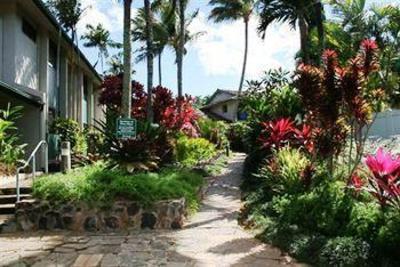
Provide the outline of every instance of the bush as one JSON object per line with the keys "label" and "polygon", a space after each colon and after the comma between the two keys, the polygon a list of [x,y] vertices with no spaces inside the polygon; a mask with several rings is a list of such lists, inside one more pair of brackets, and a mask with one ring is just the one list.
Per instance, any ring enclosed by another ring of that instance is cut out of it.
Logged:
{"label": "bush", "polygon": [[59,134],[61,142],[70,142],[71,149],[74,153],[81,154],[86,154],[87,150],[87,146],[86,139],[84,132],[80,128],[79,123],[71,119],[58,118],[53,121],[50,127],[50,132],[54,134]]}
{"label": "bush", "polygon": [[25,145],[19,144],[19,138],[16,133],[17,129],[15,125],[15,122],[19,117],[20,119],[22,107],[11,107],[9,103],[7,109],[3,110],[0,109],[0,174],[10,175],[14,173],[16,169],[18,162],[21,161],[24,154],[24,149]]}
{"label": "bush", "polygon": [[228,137],[230,144],[231,149],[235,151],[242,152],[246,152],[249,150],[245,138],[250,130],[250,127],[249,127],[247,122],[243,121],[239,122],[236,122],[231,124],[228,130]]}
{"label": "bush", "polygon": [[206,139],[215,145],[219,149],[221,149],[225,148],[228,144],[228,137],[227,139],[228,127],[229,127],[225,122],[221,121],[216,121],[208,118],[202,117],[204,118],[199,119],[198,123],[201,137],[205,138]]}
{"label": "bush", "polygon": [[100,206],[109,204],[118,199],[123,199],[137,201],[144,205],[148,206],[157,201],[185,197],[188,204],[191,209],[195,209],[198,204],[197,193],[199,188],[203,183],[203,179],[201,176],[189,171],[173,169],[165,169],[158,173],[145,173],[133,175],[126,174],[125,172],[104,169],[104,166],[96,165],[75,170],[67,174],[57,174],[38,178],[33,185],[33,194],[35,198],[52,201],[65,202],[78,202],[82,201],[92,205]]}
{"label": "bush", "polygon": [[[310,168],[311,164],[310,160],[302,153],[298,150],[287,147],[276,152],[273,158],[260,170],[258,175],[264,182],[272,194],[292,194],[304,191],[311,183],[312,177],[306,177],[305,173],[306,169]],[[312,176],[312,172],[310,174],[306,176]]]}
{"label": "bush", "polygon": [[209,160],[216,155],[216,147],[211,143],[207,140],[203,138],[189,138],[186,136],[182,136],[177,139],[176,153],[177,161],[184,166],[189,167],[194,166],[204,161]]}
{"label": "bush", "polygon": [[320,256],[320,266],[338,266],[343,267],[347,266],[351,267],[356,266],[366,266],[369,256],[370,252],[370,248],[369,244],[359,239],[351,237],[339,237],[330,239],[322,249]]}

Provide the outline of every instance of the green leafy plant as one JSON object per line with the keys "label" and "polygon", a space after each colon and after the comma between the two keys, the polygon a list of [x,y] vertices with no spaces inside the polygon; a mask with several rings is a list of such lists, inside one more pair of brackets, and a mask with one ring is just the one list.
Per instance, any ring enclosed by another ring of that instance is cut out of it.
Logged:
{"label": "green leafy plant", "polygon": [[228,144],[227,134],[229,125],[222,121],[217,121],[204,117],[198,120],[198,124],[200,131],[200,136],[208,140],[212,143],[215,144],[218,149],[221,149],[227,146]]}
{"label": "green leafy plant", "polygon": [[18,135],[16,134],[17,128],[15,124],[16,120],[21,117],[22,107],[17,106],[12,108],[10,104],[8,104],[7,108],[2,110],[0,108],[0,174],[4,174],[8,175],[13,173],[17,167],[17,163],[21,161],[24,154],[24,147],[27,145],[22,145],[20,144]]}
{"label": "green leafy plant", "polygon": [[348,237],[339,237],[330,239],[322,249],[320,256],[320,266],[346,266],[350,267],[355,266],[366,266],[370,255],[370,245],[364,241],[356,238]]}
{"label": "green leafy plant", "polygon": [[200,163],[203,161],[209,160],[216,155],[216,147],[206,139],[202,138],[190,138],[186,136],[181,136],[177,139],[176,152],[177,161],[184,166],[190,167]]}

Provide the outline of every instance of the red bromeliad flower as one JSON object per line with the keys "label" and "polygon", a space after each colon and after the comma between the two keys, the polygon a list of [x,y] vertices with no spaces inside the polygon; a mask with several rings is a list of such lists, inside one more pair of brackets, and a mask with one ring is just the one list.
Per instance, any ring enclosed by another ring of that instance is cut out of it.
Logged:
{"label": "red bromeliad flower", "polygon": [[375,177],[382,178],[384,178],[388,176],[396,176],[399,174],[400,168],[400,159],[399,157],[395,157],[389,153],[387,153],[381,148],[377,151],[376,155],[368,155],[365,162],[368,167]]}
{"label": "red bromeliad flower", "polygon": [[367,157],[365,162],[368,168],[372,174],[368,177],[370,186],[368,190],[378,201],[383,207],[388,204],[400,209],[400,157],[384,152],[382,148],[380,148],[375,156],[371,155]]}

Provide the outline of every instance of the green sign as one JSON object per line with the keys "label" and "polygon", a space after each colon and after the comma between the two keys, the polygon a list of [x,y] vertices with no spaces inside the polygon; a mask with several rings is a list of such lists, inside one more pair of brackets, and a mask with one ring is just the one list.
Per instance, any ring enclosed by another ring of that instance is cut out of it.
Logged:
{"label": "green sign", "polygon": [[118,120],[117,118],[117,125],[116,134],[117,138],[124,139],[136,138],[137,130],[137,121],[134,119],[119,118]]}

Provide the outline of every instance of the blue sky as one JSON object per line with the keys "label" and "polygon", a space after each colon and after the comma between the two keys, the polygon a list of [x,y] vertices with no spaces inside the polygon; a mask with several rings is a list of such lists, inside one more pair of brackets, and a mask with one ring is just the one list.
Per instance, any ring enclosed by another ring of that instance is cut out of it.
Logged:
{"label": "blue sky", "polygon": [[[188,46],[188,53],[184,60],[184,92],[196,96],[212,94],[217,88],[230,89],[237,89],[239,81],[243,57],[244,39],[244,27],[242,21],[227,23],[215,24],[206,19],[210,10],[206,0],[191,0],[190,10],[200,9],[199,15],[190,27],[193,32],[205,32],[198,40]],[[250,22],[250,42],[248,68],[246,78],[251,79],[259,77],[263,71],[272,68],[281,67],[291,70],[294,66],[294,56],[299,48],[299,38],[298,33],[285,24],[275,24],[270,27],[265,40],[261,40],[256,33],[256,17]],[[112,38],[116,41],[122,41],[123,15],[122,5],[116,0],[82,0],[83,6],[87,8],[78,28],[78,33],[82,34],[85,30],[85,25],[102,23],[111,33]],[[174,63],[175,57],[171,49],[163,55],[163,84],[176,92],[176,67]],[[136,72],[133,78],[142,83],[146,83],[146,62],[133,65]],[[97,58],[97,51],[93,49],[82,48],[91,62],[95,62]],[[400,0],[368,0],[369,4],[386,4],[390,3],[399,4]],[[133,15],[137,7],[141,7],[142,1],[134,0]],[[155,84],[158,83],[157,67],[155,69]],[[138,43],[133,47],[138,49]],[[102,71],[99,65],[98,70]]]}

